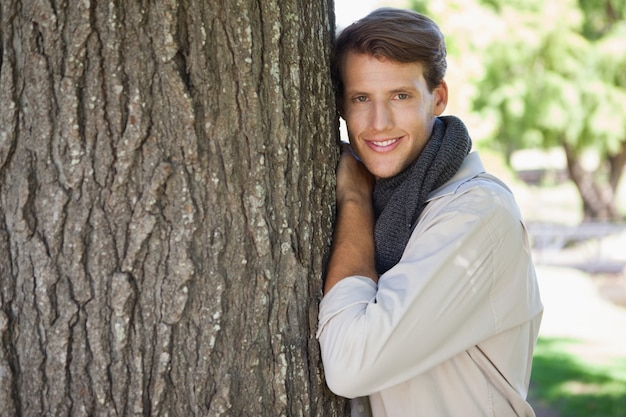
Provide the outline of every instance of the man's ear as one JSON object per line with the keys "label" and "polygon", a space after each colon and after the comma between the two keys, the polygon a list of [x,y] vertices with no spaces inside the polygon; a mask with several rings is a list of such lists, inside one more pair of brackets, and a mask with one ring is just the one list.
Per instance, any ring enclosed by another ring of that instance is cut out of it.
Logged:
{"label": "man's ear", "polygon": [[448,90],[447,83],[443,79],[438,86],[434,89],[433,93],[434,99],[433,107],[433,112],[436,117],[442,114],[447,106],[448,98]]}

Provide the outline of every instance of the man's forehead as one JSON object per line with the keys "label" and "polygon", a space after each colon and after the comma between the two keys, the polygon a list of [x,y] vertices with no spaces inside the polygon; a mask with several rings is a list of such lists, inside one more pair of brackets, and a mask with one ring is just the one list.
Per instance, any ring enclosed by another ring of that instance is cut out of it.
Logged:
{"label": "man's forehead", "polygon": [[415,88],[415,84],[424,80],[422,64],[417,62],[413,63],[402,63],[386,59],[380,59],[371,55],[351,53],[345,60],[342,75],[344,86],[348,89],[354,88],[361,89],[377,88],[382,86],[391,89]]}

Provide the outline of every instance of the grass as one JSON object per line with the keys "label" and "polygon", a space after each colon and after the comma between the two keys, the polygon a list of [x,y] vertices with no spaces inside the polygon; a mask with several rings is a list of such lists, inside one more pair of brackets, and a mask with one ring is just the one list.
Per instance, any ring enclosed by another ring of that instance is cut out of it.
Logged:
{"label": "grass", "polygon": [[560,415],[570,417],[626,417],[626,358],[616,359],[604,364],[587,363],[567,350],[580,342],[565,338],[554,338],[540,337],[535,351],[532,375],[532,396],[543,405],[558,411]]}

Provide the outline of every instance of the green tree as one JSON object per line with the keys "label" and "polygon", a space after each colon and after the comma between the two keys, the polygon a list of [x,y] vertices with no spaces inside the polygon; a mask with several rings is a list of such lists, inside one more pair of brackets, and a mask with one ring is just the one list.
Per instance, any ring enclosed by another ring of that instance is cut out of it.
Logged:
{"label": "green tree", "polygon": [[[485,73],[475,104],[478,111],[494,115],[497,121],[496,138],[508,152],[525,147],[562,145],[566,155],[569,175],[579,191],[586,220],[617,220],[621,218],[616,207],[615,195],[626,163],[626,50],[623,40],[626,34],[625,6],[616,7],[619,2],[562,0],[549,2],[519,2],[503,0],[489,2],[505,22],[506,31],[489,45],[484,54]],[[590,152],[597,154],[598,166],[592,170],[586,169],[582,163],[583,155]]]}
{"label": "green tree", "polygon": [[[428,2],[424,0],[412,0],[409,4],[416,10],[434,15],[446,32],[449,49],[449,77],[461,76],[451,96],[453,111],[467,111],[466,119],[489,121],[491,136],[487,141],[495,141],[507,156],[522,148],[561,146],[566,154],[569,174],[580,194],[585,219],[617,220],[621,217],[616,208],[615,196],[626,162],[626,45],[626,3],[620,0],[556,0],[548,2],[541,0],[491,0]],[[591,171],[583,165],[583,156],[593,152],[601,163]],[[461,104],[454,103],[461,90]],[[462,104],[468,96],[473,105]]]}

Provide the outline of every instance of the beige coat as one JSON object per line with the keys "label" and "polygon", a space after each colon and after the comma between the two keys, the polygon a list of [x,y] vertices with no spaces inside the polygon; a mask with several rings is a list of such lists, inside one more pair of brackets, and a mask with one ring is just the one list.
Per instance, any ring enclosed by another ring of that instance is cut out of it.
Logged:
{"label": "beige coat", "polygon": [[368,405],[373,417],[424,417],[535,416],[526,399],[533,353],[543,309],[540,298],[526,230],[517,205],[510,191],[499,180],[485,173],[477,153],[470,153],[455,176],[446,184],[433,192],[399,263],[380,277],[378,285],[368,278],[355,276],[344,279],[332,288],[320,304],[318,335],[327,383],[334,393],[353,399],[353,416],[369,415]]}

